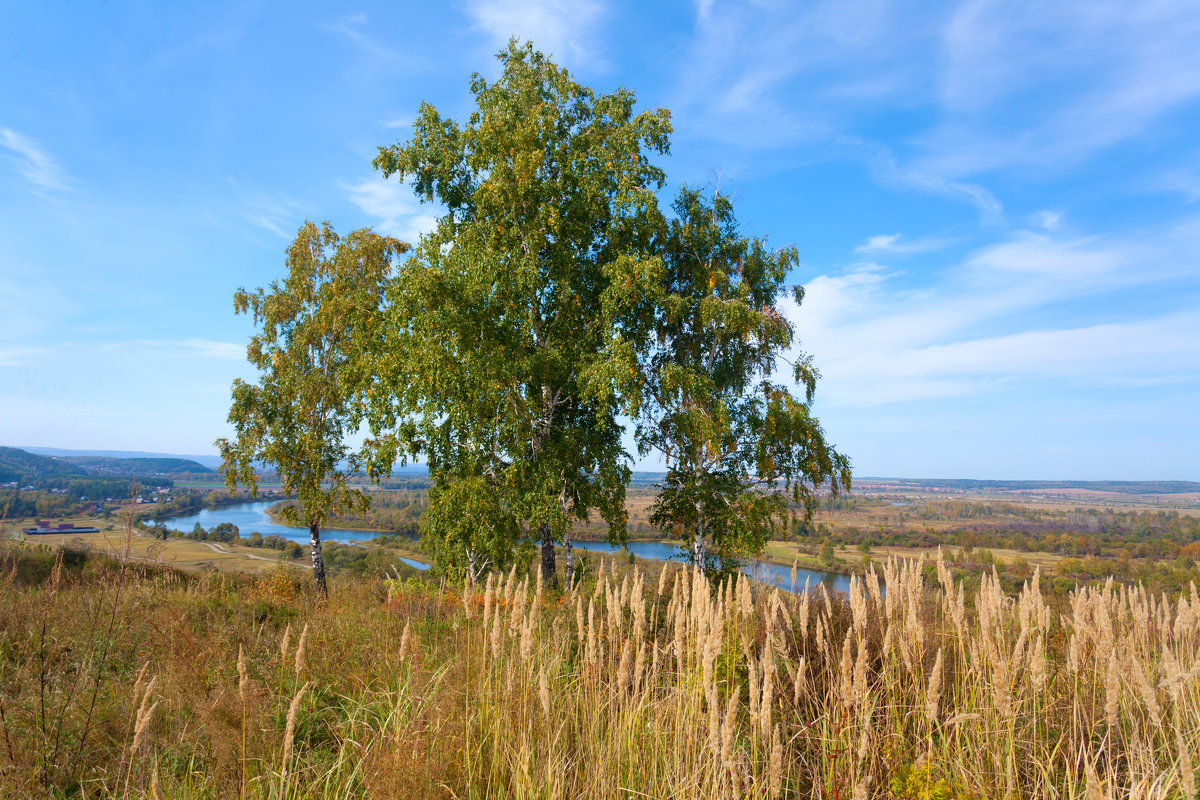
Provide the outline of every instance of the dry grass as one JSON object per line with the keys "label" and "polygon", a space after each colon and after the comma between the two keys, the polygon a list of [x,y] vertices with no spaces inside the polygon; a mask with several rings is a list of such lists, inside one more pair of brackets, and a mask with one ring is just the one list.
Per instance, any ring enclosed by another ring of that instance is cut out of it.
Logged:
{"label": "dry grass", "polygon": [[[946,558],[961,557],[963,547],[947,546],[943,548],[928,547],[872,546],[867,554],[873,561],[882,562],[892,558],[916,560],[921,558],[932,559],[937,557],[939,549],[944,550]],[[1053,574],[1065,556],[1053,553],[1025,551],[1003,548],[986,548],[999,562],[1010,564],[1020,560],[1032,567],[1040,568],[1044,574]],[[770,541],[764,548],[763,559],[779,564],[790,565],[795,558],[806,558],[804,546],[797,542]],[[842,546],[835,548],[835,555],[844,562],[851,565],[861,564],[864,553],[857,547]],[[814,562],[813,567],[821,570],[821,564]]]}
{"label": "dry grass", "polygon": [[610,559],[596,580],[567,595],[539,592],[536,576],[491,575],[484,586],[449,588],[406,580],[335,580],[329,602],[320,603],[282,572],[270,579],[186,578],[172,572],[135,573],[128,563],[72,572],[60,562],[46,579],[26,584],[9,575],[0,594],[0,796],[177,797],[731,798],[756,797],[1038,798],[1194,797],[1194,768],[1200,751],[1200,600],[1194,590],[1174,600],[1119,586],[1078,590],[1062,608],[1046,604],[1034,579],[1018,597],[1005,597],[992,577],[968,596],[940,564],[893,560],[854,584],[850,596],[769,591],[742,579],[715,586],[680,567],[616,572]]}
{"label": "dry grass", "polygon": [[[160,540],[144,535],[134,535],[131,554],[135,559],[186,570],[214,569],[229,574],[272,571],[279,561],[278,552],[233,544],[211,543],[174,538]],[[75,524],[100,526],[101,531],[97,533],[45,534],[29,537],[28,544],[35,546],[39,544],[58,547],[67,546],[76,549],[90,549],[96,553],[117,556],[125,545],[125,534],[121,529],[103,530],[114,526],[111,521],[98,521],[85,519]],[[300,560],[300,567],[307,566],[307,560]],[[15,529],[21,523],[15,523],[10,526]]]}

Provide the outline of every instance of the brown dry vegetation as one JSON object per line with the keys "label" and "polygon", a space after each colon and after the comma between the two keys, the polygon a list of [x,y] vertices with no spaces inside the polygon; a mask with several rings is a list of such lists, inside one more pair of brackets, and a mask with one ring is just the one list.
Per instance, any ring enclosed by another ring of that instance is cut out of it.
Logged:
{"label": "brown dry vegetation", "polygon": [[1173,600],[1118,586],[1078,590],[1061,608],[1048,605],[1033,581],[1018,598],[1005,597],[991,578],[968,594],[942,569],[924,571],[918,562],[892,562],[841,597],[819,592],[792,597],[741,580],[716,587],[680,568],[615,573],[611,559],[596,580],[569,594],[540,594],[535,576],[491,576],[486,586],[453,590],[412,579],[336,579],[328,602],[317,602],[289,570],[255,578],[187,577],[169,570],[66,553],[56,561],[8,546],[0,598],[0,797],[748,797],[1192,797],[1200,740],[1200,601],[1194,589]]}

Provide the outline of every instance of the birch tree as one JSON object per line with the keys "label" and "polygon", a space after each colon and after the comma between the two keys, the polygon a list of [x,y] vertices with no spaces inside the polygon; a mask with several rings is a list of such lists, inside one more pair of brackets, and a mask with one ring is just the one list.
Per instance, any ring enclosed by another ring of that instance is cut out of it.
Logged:
{"label": "birch tree", "polygon": [[[652,523],[687,536],[689,560],[706,570],[732,567],[742,555],[759,552],[769,538],[784,533],[792,508],[810,515],[818,489],[826,484],[835,493],[850,486],[850,461],[829,444],[811,406],[818,376],[809,356],[795,352],[788,372],[804,394],[798,399],[788,384],[776,381],[777,368],[793,344],[794,328],[777,307],[788,271],[797,265],[796,248],[770,249],[765,240],[740,234],[729,198],[717,191],[711,195],[684,187],[674,203],[674,216],[662,241],[662,276],[649,330],[640,353],[643,378],[639,393],[637,436],[642,455],[656,450],[669,468],[661,492],[652,508]],[[803,289],[794,287],[795,302],[802,302]]]}
{"label": "birch tree", "polygon": [[331,513],[365,511],[369,502],[364,494],[347,483],[356,460],[346,439],[360,428],[373,385],[362,344],[378,336],[384,294],[398,258],[409,245],[363,228],[341,239],[326,222],[320,228],[308,221],[287,250],[287,277],[253,293],[240,288],[233,298],[236,312],[250,314],[259,330],[250,340],[246,357],[260,372],[257,383],[234,380],[229,418],[236,436],[217,440],[227,487],[248,486],[257,497],[257,465],[274,465],[283,491],[300,502],[283,507],[286,521],[308,528],[314,583],[320,593],[327,593],[320,534]]}
{"label": "birch tree", "polygon": [[635,95],[624,88],[604,95],[582,85],[534,49],[513,41],[499,56],[503,73],[493,83],[476,74],[470,83],[475,109],[463,123],[443,117],[432,105],[421,105],[411,140],[381,149],[374,165],[386,176],[409,181],[422,201],[437,201],[444,210],[435,231],[423,238],[390,300],[393,337],[381,345],[378,364],[391,398],[377,400],[374,445],[382,466],[397,453],[424,453],[436,481],[470,480],[476,491],[489,493],[537,538],[545,581],[556,583],[555,543],[570,545],[570,525],[596,510],[607,520],[612,538],[625,536],[624,493],[629,471],[618,419],[622,394],[637,377],[635,348],[623,322],[653,282],[658,262],[650,251],[657,218],[655,195],[665,176],[646,156],[668,151],[669,115],[664,109],[634,113]]}

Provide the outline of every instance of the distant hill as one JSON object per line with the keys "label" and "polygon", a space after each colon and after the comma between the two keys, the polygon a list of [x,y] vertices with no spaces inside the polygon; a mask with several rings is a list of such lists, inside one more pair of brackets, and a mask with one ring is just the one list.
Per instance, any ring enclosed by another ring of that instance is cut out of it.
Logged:
{"label": "distant hill", "polygon": [[862,477],[855,479],[867,483],[886,483],[935,489],[1031,491],[1071,489],[1095,491],[1129,495],[1156,495],[1200,492],[1200,482],[1182,481],[1094,481],[996,480],[956,479],[927,479]]}
{"label": "distant hill", "polygon": [[66,456],[58,459],[80,467],[90,474],[166,476],[186,474],[215,474],[214,470],[190,459],[166,457],[146,457],[122,458],[99,456]]}
{"label": "distant hill", "polygon": [[81,467],[56,458],[30,453],[20,449],[9,447],[0,447],[0,484],[15,481],[25,484],[52,477],[69,476],[83,477],[87,474]]}
{"label": "distant hill", "polygon": [[193,461],[205,467],[216,468],[222,463],[218,455],[204,455],[182,454],[136,451],[110,450],[82,450],[29,446],[23,446],[22,449],[30,453],[61,457],[102,457],[122,459],[179,459]]}

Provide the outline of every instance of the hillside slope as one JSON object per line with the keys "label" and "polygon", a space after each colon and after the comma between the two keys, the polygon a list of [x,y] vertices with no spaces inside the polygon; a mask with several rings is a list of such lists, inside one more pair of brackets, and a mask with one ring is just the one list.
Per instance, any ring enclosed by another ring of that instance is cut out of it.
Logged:
{"label": "hillside slope", "polygon": [[125,458],[94,456],[69,456],[59,459],[94,474],[133,475],[153,475],[212,474],[216,471],[193,460],[172,457],[152,458],[147,457]]}
{"label": "hillside slope", "polygon": [[86,472],[79,466],[55,458],[37,455],[13,447],[0,447],[0,483],[15,481],[22,483],[28,483],[47,478],[65,476],[85,477]]}

